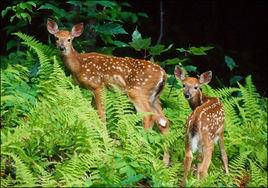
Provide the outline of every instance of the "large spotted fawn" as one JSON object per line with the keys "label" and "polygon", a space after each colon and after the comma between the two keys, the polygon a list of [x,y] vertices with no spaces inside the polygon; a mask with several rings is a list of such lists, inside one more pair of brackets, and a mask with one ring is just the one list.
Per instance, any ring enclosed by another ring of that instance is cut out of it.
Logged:
{"label": "large spotted fawn", "polygon": [[182,81],[184,89],[184,95],[188,101],[190,106],[193,111],[187,120],[186,124],[186,128],[185,149],[186,155],[184,161],[184,174],[183,178],[181,182],[181,186],[184,186],[188,174],[191,167],[193,157],[192,153],[196,152],[198,150],[201,154],[202,162],[198,165],[197,176],[201,178],[205,177],[207,173],[211,160],[212,154],[214,147],[214,142],[216,143],[219,138],[220,150],[225,172],[228,173],[228,161],[226,152],[224,146],[224,111],[223,106],[219,99],[215,97],[210,97],[206,96],[201,92],[200,87],[205,84],[207,84],[211,81],[212,75],[211,71],[206,72],[200,75],[199,79],[192,77],[185,77],[185,71],[177,66],[176,66],[174,71],[175,77]]}
{"label": "large spotted fawn", "polygon": [[[75,37],[79,37],[83,31],[83,23],[78,24],[73,26],[71,32],[66,30],[59,30],[58,25],[52,20],[48,18],[47,25],[47,30],[55,36],[57,45],[63,56],[64,63],[71,72],[75,80],[81,85],[93,91],[95,98],[95,102],[98,113],[101,119],[105,122],[105,114],[103,105],[101,99],[101,91],[104,86],[116,85],[126,92],[138,112],[150,112],[154,113],[144,117],[144,128],[147,129],[152,127],[154,122],[156,123],[162,133],[166,133],[168,130],[168,121],[163,114],[159,98],[166,81],[166,73],[160,66],[149,61],[139,59],[115,57],[97,53],[86,53],[82,54],[77,52],[72,46],[72,42]],[[167,159],[164,159],[165,163],[169,163]]]}

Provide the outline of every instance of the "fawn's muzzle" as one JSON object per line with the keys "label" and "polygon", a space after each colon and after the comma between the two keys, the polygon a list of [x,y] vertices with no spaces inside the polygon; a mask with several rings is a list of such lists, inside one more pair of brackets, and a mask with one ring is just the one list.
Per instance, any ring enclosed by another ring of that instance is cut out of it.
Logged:
{"label": "fawn's muzzle", "polygon": [[64,51],[65,49],[65,47],[63,46],[59,46],[60,51]]}

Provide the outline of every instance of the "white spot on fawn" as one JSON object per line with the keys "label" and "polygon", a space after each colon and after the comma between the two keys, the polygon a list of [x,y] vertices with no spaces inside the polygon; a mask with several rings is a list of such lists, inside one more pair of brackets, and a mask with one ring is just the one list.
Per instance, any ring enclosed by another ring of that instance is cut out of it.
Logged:
{"label": "white spot on fawn", "polygon": [[197,150],[200,150],[199,145],[199,143],[200,139],[198,135],[196,135],[192,138],[190,138],[190,142],[191,150],[194,154]]}
{"label": "white spot on fawn", "polygon": [[219,136],[216,136],[214,139],[214,143],[216,144],[219,138]]}
{"label": "white spot on fawn", "polygon": [[159,125],[163,127],[166,127],[167,121],[165,119],[161,118],[159,121]]}

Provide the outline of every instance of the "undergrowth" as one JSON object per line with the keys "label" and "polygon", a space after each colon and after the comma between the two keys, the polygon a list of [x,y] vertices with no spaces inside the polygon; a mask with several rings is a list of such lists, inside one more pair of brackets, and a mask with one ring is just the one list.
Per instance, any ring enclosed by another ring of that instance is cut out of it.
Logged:
{"label": "undergrowth", "polygon": [[[148,186],[177,186],[183,174],[183,170],[185,121],[191,111],[182,94],[182,90],[173,88],[170,93],[171,86],[167,84],[161,97],[164,112],[171,123],[169,134],[162,136],[157,128],[145,132],[142,125],[142,118],[144,114],[137,114],[126,95],[116,89],[112,91],[103,90],[103,100],[105,104],[107,121],[105,125],[100,121],[95,109],[91,105],[92,93],[74,84],[71,77],[65,75],[56,51],[28,36],[21,33],[16,33],[26,47],[26,54],[25,61],[30,60],[26,65],[20,64],[9,64],[8,68],[1,72],[1,187],[22,186],[26,187],[39,186],[49,187],[54,186]],[[258,93],[249,75],[244,84],[239,84],[240,87],[213,89],[209,86],[203,87],[203,92],[211,96],[219,96],[224,104],[226,116],[225,133],[225,145],[229,161],[230,174],[226,175],[221,164],[219,147],[215,148],[213,158],[208,177],[202,181],[198,181],[194,172],[188,177],[187,186],[222,186],[240,186],[267,187],[267,99],[262,97]],[[171,159],[171,165],[166,167],[162,161],[163,149],[169,148]],[[37,64],[37,71],[33,71]]]}

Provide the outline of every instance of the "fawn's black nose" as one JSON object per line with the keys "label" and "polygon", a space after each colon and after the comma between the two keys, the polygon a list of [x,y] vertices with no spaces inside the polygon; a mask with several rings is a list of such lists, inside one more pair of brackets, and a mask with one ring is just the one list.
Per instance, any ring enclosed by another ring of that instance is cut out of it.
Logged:
{"label": "fawn's black nose", "polygon": [[184,93],[185,98],[188,99],[190,98],[190,94],[186,93]]}
{"label": "fawn's black nose", "polygon": [[60,51],[64,51],[65,49],[65,47],[63,46],[59,46]]}

